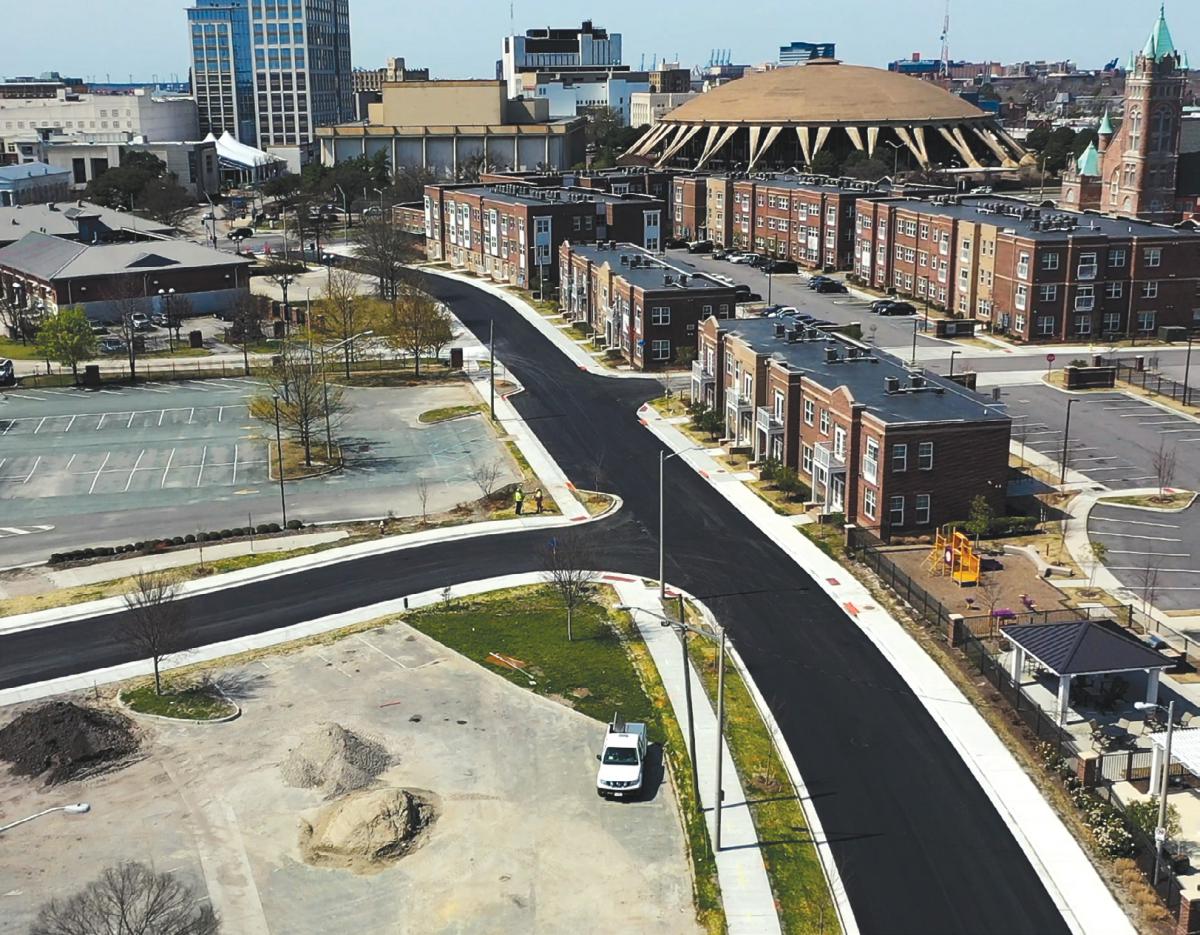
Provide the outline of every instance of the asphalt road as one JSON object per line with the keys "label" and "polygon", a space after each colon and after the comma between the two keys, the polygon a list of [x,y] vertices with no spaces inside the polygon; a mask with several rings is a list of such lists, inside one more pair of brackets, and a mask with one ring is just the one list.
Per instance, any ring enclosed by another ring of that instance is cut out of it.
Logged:
{"label": "asphalt road", "polygon": [[[831,845],[863,933],[1047,933],[1068,931],[1036,874],[988,799],[912,690],[842,611],[780,550],[677,459],[667,465],[667,578],[703,598],[724,623],[776,717],[805,779]],[[513,402],[571,478],[621,494],[625,507],[618,515],[582,530],[602,568],[656,577],[655,529],[658,506],[654,473],[661,445],[636,422],[635,406],[658,391],[653,381],[613,380],[582,373],[505,304],[468,286],[434,278],[429,285],[477,335],[496,319],[497,352],[527,388]],[[348,562],[211,594],[188,602],[194,641],[198,644],[271,629],[403,594],[480,577],[535,569],[545,533],[522,533],[466,540]],[[123,662],[131,654],[113,638],[116,615],[0,638],[0,688]]]}

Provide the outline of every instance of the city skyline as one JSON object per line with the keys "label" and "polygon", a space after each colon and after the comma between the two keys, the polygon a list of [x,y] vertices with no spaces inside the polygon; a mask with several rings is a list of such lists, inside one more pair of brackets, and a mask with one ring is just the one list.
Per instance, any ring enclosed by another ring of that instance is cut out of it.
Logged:
{"label": "city skyline", "polygon": [[[571,26],[587,19],[624,36],[625,64],[637,66],[678,56],[685,65],[704,64],[715,46],[731,49],[734,62],[752,64],[775,59],[780,45],[795,40],[836,42],[843,61],[880,66],[918,51],[925,57],[939,56],[943,0],[904,0],[889,7],[889,22],[874,18],[877,28],[863,28],[879,7],[867,0],[851,0],[823,13],[820,22],[794,14],[781,0],[746,0],[735,19],[714,5],[685,20],[677,16],[677,7],[649,7],[624,0],[604,4],[523,0],[512,5],[517,33],[538,25]],[[85,0],[51,0],[25,10],[27,34],[56,36],[52,46],[29,43],[13,30],[0,37],[0,60],[8,76],[53,70],[98,81],[186,80],[189,60],[185,2],[128,0],[114,5],[139,22],[139,30],[127,30],[125,17],[94,18]],[[1013,61],[1074,59],[1081,68],[1097,68],[1115,57],[1121,64],[1142,40],[1158,9],[1154,1],[1094,3],[1087,30],[1079,29],[1079,8],[1016,0],[998,21],[993,8],[959,3],[951,12],[950,51],[952,59]],[[412,20],[386,0],[352,0],[350,13],[355,67],[380,67],[389,56],[402,56],[438,77],[492,77],[502,37],[510,31],[509,5],[492,1],[481,11],[479,0],[447,0],[440,6],[441,17]],[[1196,36],[1195,54],[1200,54],[1200,9],[1177,3],[1167,5],[1167,15],[1180,46],[1185,49]],[[472,22],[470,32],[448,25]],[[157,39],[151,48],[144,42],[147,35]]]}

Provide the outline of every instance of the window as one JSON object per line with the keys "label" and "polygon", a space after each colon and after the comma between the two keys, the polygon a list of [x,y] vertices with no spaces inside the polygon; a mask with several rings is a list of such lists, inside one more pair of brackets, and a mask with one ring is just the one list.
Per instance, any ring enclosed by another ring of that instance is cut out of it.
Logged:
{"label": "window", "polygon": [[932,441],[919,442],[918,457],[918,468],[921,470],[930,470],[933,468],[934,444]]}
{"label": "window", "polygon": [[846,430],[841,426],[834,426],[834,444],[833,448],[835,456],[842,460],[845,457],[846,443]]}
{"label": "window", "polygon": [[814,424],[814,413],[815,407],[813,401],[810,399],[805,399],[803,407],[804,417],[804,423],[810,426]]}
{"label": "window", "polygon": [[811,446],[807,445],[802,445],[802,456],[801,461],[802,471],[811,476],[813,472],[813,450]]}
{"label": "window", "polygon": [[904,514],[905,498],[902,496],[894,496],[889,499],[889,524],[892,526],[903,526],[904,522]]}
{"label": "window", "polygon": [[671,342],[666,339],[656,339],[651,342],[651,352],[652,359],[660,361],[670,359],[671,353]]}
{"label": "window", "polygon": [[820,432],[824,435],[829,435],[830,421],[828,410],[822,408],[820,415],[820,422],[819,426]]}
{"label": "window", "polygon": [[785,398],[784,393],[780,390],[776,389],[774,393],[773,414],[775,419],[782,421],[784,416],[784,408]]}
{"label": "window", "polygon": [[1121,312],[1105,312],[1103,316],[1103,329],[1104,333],[1118,333],[1121,329]]}
{"label": "window", "polygon": [[1120,299],[1123,295],[1123,281],[1110,281],[1105,283],[1105,297],[1108,299]]}
{"label": "window", "polygon": [[1029,275],[1029,264],[1030,254],[1023,252],[1019,254],[1019,259],[1017,267],[1017,276],[1025,280]]}
{"label": "window", "polygon": [[1039,301],[1055,301],[1057,296],[1057,284],[1039,285]]}
{"label": "window", "polygon": [[1077,270],[1077,277],[1080,279],[1093,279],[1096,277],[1098,270],[1096,253],[1081,253],[1079,259],[1079,264]]}
{"label": "window", "polygon": [[1126,252],[1124,248],[1114,248],[1109,250],[1108,257],[1108,263],[1111,268],[1124,268],[1126,261]]}
{"label": "window", "polygon": [[1038,333],[1042,336],[1053,336],[1055,332],[1055,316],[1037,316]]}
{"label": "window", "polygon": [[1149,248],[1144,251],[1145,263],[1147,267],[1159,267],[1161,264],[1161,248]]}
{"label": "window", "polygon": [[1078,286],[1075,301],[1075,311],[1091,311],[1094,307],[1095,302],[1094,285]]}
{"label": "window", "polygon": [[1147,299],[1152,299],[1157,297],[1158,293],[1158,281],[1147,281],[1142,283],[1141,297]]}
{"label": "window", "polygon": [[907,471],[907,444],[895,444],[892,449],[892,470],[894,474]]}
{"label": "window", "polygon": [[1016,314],[1014,321],[1014,329],[1019,333],[1024,333],[1026,325],[1026,316],[1023,314]]}
{"label": "window", "polygon": [[651,312],[651,325],[666,325],[670,324],[671,315],[671,311],[669,307],[652,307]]}
{"label": "window", "polygon": [[1056,251],[1052,253],[1046,253],[1042,254],[1042,258],[1041,269],[1048,271],[1058,270],[1059,266],[1059,255]]}
{"label": "window", "polygon": [[868,438],[865,445],[865,450],[862,470],[863,476],[867,481],[876,482],[878,474],[879,444],[877,440]]}
{"label": "window", "polygon": [[1092,330],[1092,319],[1090,315],[1075,315],[1074,322],[1075,334],[1080,335],[1089,335]]}
{"label": "window", "polygon": [[1138,314],[1138,330],[1141,332],[1153,332],[1155,325],[1155,319],[1156,313],[1153,311],[1140,311]]}
{"label": "window", "polygon": [[1019,310],[1025,310],[1027,307],[1027,298],[1028,288],[1024,285],[1017,285],[1015,295],[1015,307]]}
{"label": "window", "polygon": [[931,505],[931,496],[928,494],[917,494],[915,500],[915,523],[918,525],[926,525],[930,523]]}
{"label": "window", "polygon": [[877,494],[874,488],[866,488],[864,491],[864,498],[863,503],[864,513],[868,518],[872,519],[876,518],[877,506]]}

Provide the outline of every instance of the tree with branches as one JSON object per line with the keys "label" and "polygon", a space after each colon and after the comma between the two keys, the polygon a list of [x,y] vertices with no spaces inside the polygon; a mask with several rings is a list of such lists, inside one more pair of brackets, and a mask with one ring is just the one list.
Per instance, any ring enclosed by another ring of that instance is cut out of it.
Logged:
{"label": "tree with branches", "polygon": [[368,275],[376,279],[380,297],[391,301],[394,309],[397,303],[405,273],[405,265],[413,255],[411,238],[386,218],[366,222],[358,229],[354,241],[356,255],[362,262]]}
{"label": "tree with branches", "polygon": [[350,378],[354,342],[349,339],[369,328],[365,325],[370,316],[372,303],[359,292],[359,280],[356,272],[340,267],[330,267],[317,311],[318,319],[312,324],[319,334],[342,343],[342,353],[346,378]]}
{"label": "tree with branches", "polygon": [[557,593],[566,613],[567,635],[568,641],[573,641],[573,617],[577,608],[586,601],[596,574],[596,561],[583,536],[576,530],[566,530],[550,540],[542,551],[543,578]]}
{"label": "tree with branches", "polygon": [[[312,466],[312,446],[314,437],[323,432],[333,433],[343,421],[348,409],[342,386],[327,383],[322,372],[313,366],[311,348],[294,341],[285,341],[266,379],[271,394],[252,397],[249,408],[251,416],[265,423],[275,424],[275,397],[279,398],[279,417],[281,428],[304,449],[305,466]],[[279,456],[282,464],[284,453],[280,451]]]}
{"label": "tree with branches", "polygon": [[65,899],[52,899],[41,908],[30,930],[30,935],[178,935],[216,935],[220,930],[219,918],[210,905],[191,888],[169,873],[158,873],[140,862],[124,862],[105,869],[100,877],[75,894]]}
{"label": "tree with branches", "polygon": [[40,352],[46,357],[71,368],[73,378],[78,384],[78,366],[80,362],[94,358],[96,351],[96,339],[83,308],[79,306],[63,307],[44,319],[37,335],[37,344]]}
{"label": "tree with branches", "polygon": [[497,461],[480,461],[472,464],[470,472],[471,478],[479,488],[484,499],[490,501],[496,493],[496,486],[503,469],[501,462]]}
{"label": "tree with branches", "polygon": [[245,375],[250,375],[250,366],[248,356],[249,345],[262,339],[262,323],[269,311],[269,298],[244,291],[239,294],[233,303],[229,337],[233,343],[242,347]]}
{"label": "tree with branches", "polygon": [[1152,458],[1152,465],[1158,488],[1158,497],[1160,501],[1166,500],[1166,490],[1173,485],[1176,469],[1176,459],[1177,453],[1174,446],[1168,448],[1166,442],[1160,442],[1160,446]]}
{"label": "tree with branches", "polygon": [[419,379],[421,372],[421,356],[432,348],[444,346],[452,338],[452,328],[449,312],[439,303],[427,294],[412,287],[403,291],[394,305],[392,314],[385,329],[384,339],[396,350],[409,354],[413,357],[415,374]]}
{"label": "tree with branches", "polygon": [[152,659],[156,694],[161,695],[160,661],[163,657],[186,649],[184,624],[185,616],[184,606],[178,599],[179,584],[177,576],[167,570],[144,570],[135,575],[132,586],[124,598],[126,610],[120,629],[121,638],[141,657]]}
{"label": "tree with branches", "polygon": [[145,294],[144,283],[135,275],[130,275],[116,281],[111,301],[117,315],[115,326],[125,344],[130,368],[130,382],[136,382],[136,369],[137,347],[141,335],[136,326],[134,316],[139,313],[146,314],[149,302]]}

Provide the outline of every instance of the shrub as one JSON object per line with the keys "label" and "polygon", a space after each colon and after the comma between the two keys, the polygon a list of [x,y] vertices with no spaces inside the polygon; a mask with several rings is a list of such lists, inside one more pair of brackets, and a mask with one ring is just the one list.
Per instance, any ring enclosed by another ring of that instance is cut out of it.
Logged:
{"label": "shrub", "polygon": [[781,467],[781,463],[777,459],[768,458],[761,463],[760,468],[760,478],[763,480],[773,480]]}
{"label": "shrub", "polygon": [[185,544],[185,538],[180,536],[176,536],[171,539],[172,544],[177,546]]}
{"label": "shrub", "polygon": [[48,560],[48,564],[58,564],[63,561],[63,557],[61,553],[51,553]]}
{"label": "shrub", "polygon": [[272,533],[277,533],[281,532],[281,526],[277,523],[270,523],[269,526],[268,531]]}
{"label": "shrub", "polygon": [[270,530],[269,524],[262,523],[256,526],[256,532],[259,534],[264,534],[269,532]]}
{"label": "shrub", "polygon": [[301,521],[293,519],[288,521],[287,528],[291,530],[298,530],[304,527]]}
{"label": "shrub", "polygon": [[189,534],[183,537],[184,543],[189,544],[195,543],[197,540],[197,536],[194,534]]}
{"label": "shrub", "polygon": [[233,531],[227,528],[221,530],[221,536],[224,538],[229,538],[233,536]]}

